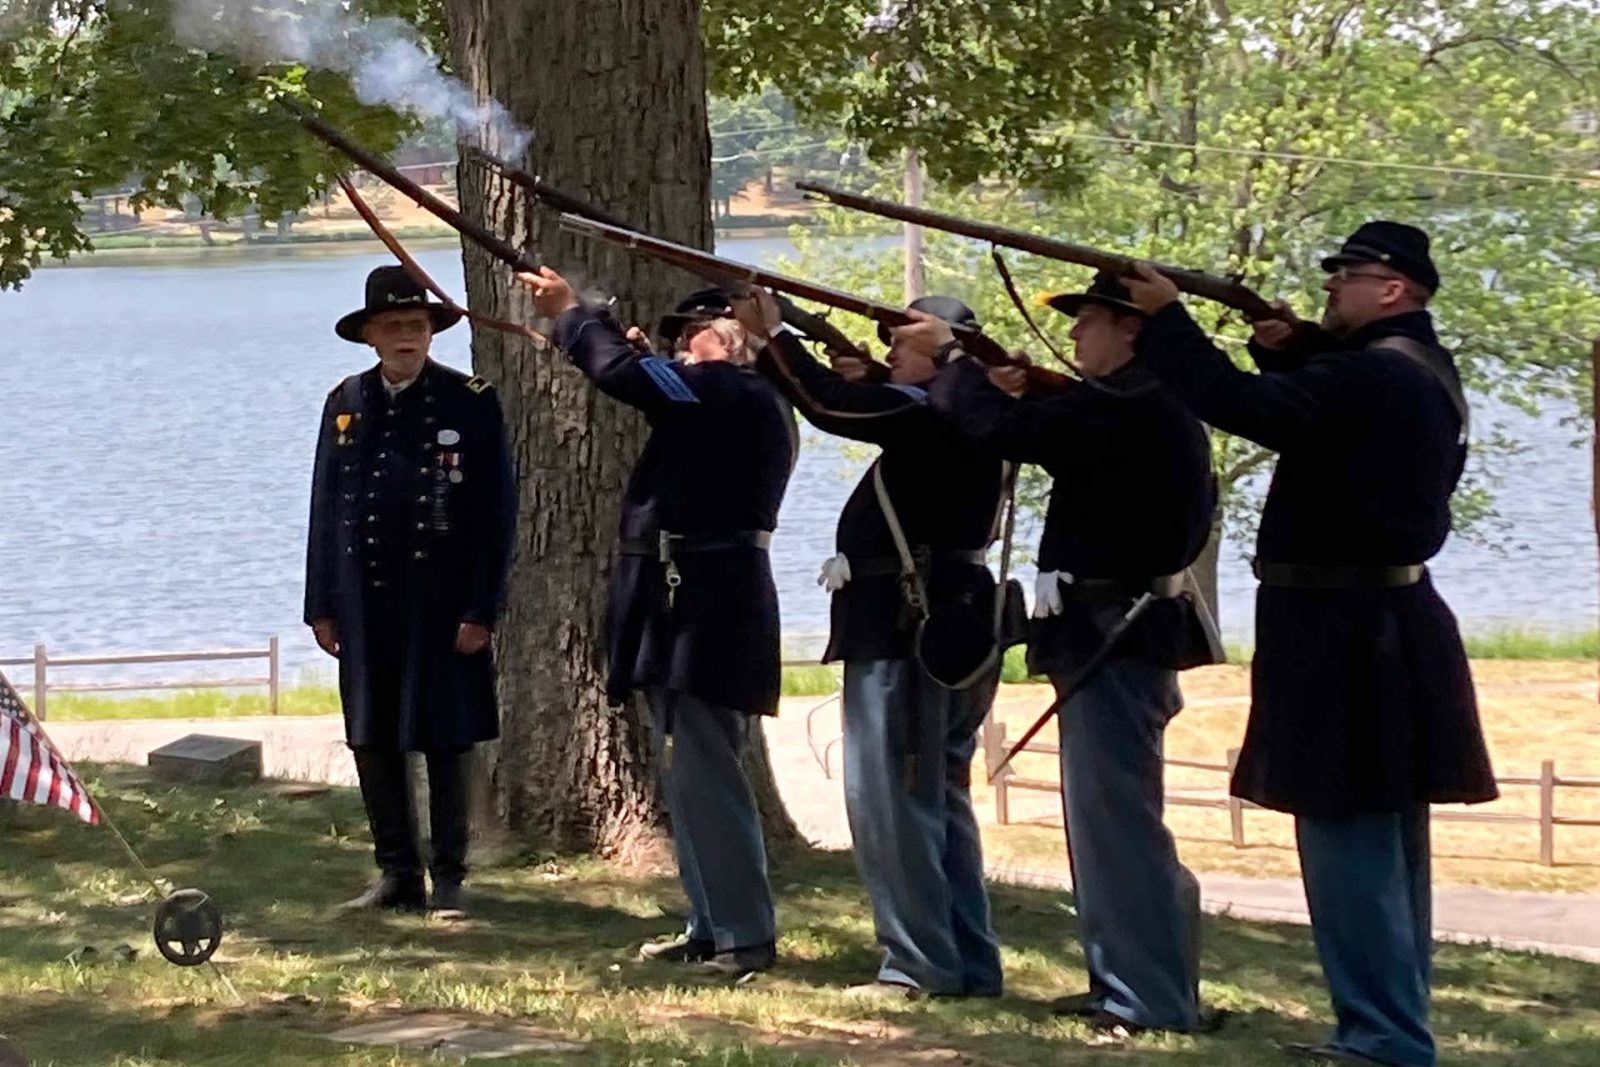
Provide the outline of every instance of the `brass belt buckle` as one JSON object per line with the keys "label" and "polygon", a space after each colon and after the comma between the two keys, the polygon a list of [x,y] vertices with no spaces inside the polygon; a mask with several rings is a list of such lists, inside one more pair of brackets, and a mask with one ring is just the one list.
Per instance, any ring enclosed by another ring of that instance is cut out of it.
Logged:
{"label": "brass belt buckle", "polygon": [[667,604],[669,611],[674,607],[676,590],[681,585],[682,579],[672,555],[671,543],[675,536],[663,529],[658,535],[658,558],[665,566],[665,581],[667,588]]}

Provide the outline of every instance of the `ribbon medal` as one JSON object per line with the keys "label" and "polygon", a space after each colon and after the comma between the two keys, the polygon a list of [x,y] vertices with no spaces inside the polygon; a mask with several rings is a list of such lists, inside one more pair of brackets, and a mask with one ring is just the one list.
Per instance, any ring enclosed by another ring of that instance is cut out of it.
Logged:
{"label": "ribbon medal", "polygon": [[337,443],[342,446],[349,443],[347,432],[357,418],[356,413],[339,413],[335,419],[335,425],[339,432]]}

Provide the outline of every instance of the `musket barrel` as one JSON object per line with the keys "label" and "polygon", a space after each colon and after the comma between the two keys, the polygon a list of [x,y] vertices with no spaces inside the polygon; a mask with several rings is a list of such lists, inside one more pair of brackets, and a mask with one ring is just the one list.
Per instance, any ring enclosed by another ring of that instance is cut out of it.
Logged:
{"label": "musket barrel", "polygon": [[[819,284],[759,269],[706,252],[566,213],[559,218],[562,229],[578,235],[617,244],[680,267],[720,285],[733,281],[759,286],[862,315],[892,328],[908,325],[917,320],[905,311]],[[952,330],[970,354],[989,364],[1021,366],[1027,370],[1032,381],[1045,388],[1058,388],[1068,380],[1062,374],[1016,361],[999,344],[980,331],[967,326],[952,324]]]}
{"label": "musket barrel", "polygon": [[[1130,257],[1035,234],[977,222],[952,215],[850,192],[820,182],[796,181],[796,188],[840,207],[942,231],[1041,256],[1119,274],[1131,273],[1134,260]],[[1229,306],[1244,313],[1251,321],[1284,317],[1282,313],[1249,287],[1219,276],[1170,265],[1154,264],[1155,269],[1173,281],[1182,291]]]}
{"label": "musket barrel", "polygon": [[534,198],[559,212],[576,214],[610,225],[625,228],[632,228],[630,223],[573,194],[566,192],[515,166],[508,161],[476,145],[463,145],[462,150],[468,157],[476,159],[498,171],[508,180],[522,188]]}
{"label": "musket barrel", "polygon": [[479,224],[469,219],[461,212],[400,173],[398,169],[378,154],[360,146],[308,108],[287,97],[279,97],[278,102],[288,110],[307,131],[411,199],[420,206],[506,264],[519,271],[537,271],[539,264],[533,258]]}

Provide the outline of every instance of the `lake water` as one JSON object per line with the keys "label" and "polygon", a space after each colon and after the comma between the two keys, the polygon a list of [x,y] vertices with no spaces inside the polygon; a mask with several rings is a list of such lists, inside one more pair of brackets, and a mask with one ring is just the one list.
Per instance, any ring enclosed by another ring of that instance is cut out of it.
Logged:
{"label": "lake water", "polygon": [[[270,634],[281,634],[288,682],[327,667],[299,620],[309,474],[322,397],[337,380],[370,364],[366,350],[336,340],[331,323],[359,302],[365,273],[385,260],[374,247],[300,250],[251,258],[192,259],[41,271],[21,293],[0,294],[0,423],[11,433],[3,482],[9,507],[0,534],[0,657],[27,655],[38,640],[61,652],[147,651],[264,644]],[[1565,632],[1594,626],[1597,587],[1586,452],[1569,447],[1574,431],[1554,411],[1539,421],[1504,413],[1503,422],[1529,449],[1503,463],[1499,510],[1513,525],[1510,549],[1495,552],[1455,539],[1435,564],[1437,581],[1470,632],[1511,625]],[[827,597],[813,582],[819,563],[831,552],[834,520],[864,462],[843,458],[834,442],[808,430],[773,548],[786,633],[796,645],[814,646],[826,629]],[[1229,634],[1249,639],[1251,583],[1238,545],[1227,545],[1221,575],[1221,612]],[[723,241],[724,255],[767,264],[794,251],[783,238]],[[462,292],[459,254],[446,248],[422,252],[420,260],[451,292]],[[446,364],[467,368],[469,332],[460,327],[439,337],[434,352]]]}

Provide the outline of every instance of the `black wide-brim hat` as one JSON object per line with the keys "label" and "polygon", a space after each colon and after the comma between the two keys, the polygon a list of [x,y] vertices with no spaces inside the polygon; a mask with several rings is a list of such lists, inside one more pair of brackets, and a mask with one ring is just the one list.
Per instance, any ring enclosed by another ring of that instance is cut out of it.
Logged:
{"label": "black wide-brim hat", "polygon": [[685,328],[690,324],[733,317],[731,298],[726,290],[714,287],[696,291],[679,302],[674,311],[663,316],[658,324],[659,336],[668,348],[672,348]]}
{"label": "black wide-brim hat", "polygon": [[1339,251],[1321,261],[1322,268],[1330,273],[1342,266],[1363,263],[1375,263],[1386,266],[1424,287],[1431,293],[1437,291],[1441,281],[1439,273],[1431,258],[1430,240],[1426,232],[1414,226],[1386,220],[1375,220],[1363,224],[1344,242]]}
{"label": "black wide-brim hat", "polygon": [[366,306],[341,318],[335,325],[335,332],[340,338],[353,343],[366,343],[363,331],[367,322],[375,315],[387,312],[423,309],[429,312],[433,332],[437,334],[457,324],[464,312],[431,300],[427,291],[400,266],[385,266],[374,269],[366,279]]}
{"label": "black wide-brim hat", "polygon": [[[937,295],[929,295],[913,301],[909,304],[910,309],[933,315],[954,326],[961,326],[977,331],[982,329],[975,312],[966,304],[955,298]],[[889,325],[881,323],[878,326],[878,335],[881,342],[887,345],[893,342]]]}
{"label": "black wide-brim hat", "polygon": [[1036,303],[1040,306],[1048,307],[1073,317],[1077,316],[1084,307],[1092,304],[1105,307],[1122,314],[1129,314],[1144,317],[1145,313],[1131,301],[1131,293],[1117,275],[1107,271],[1101,271],[1096,274],[1087,290],[1075,293],[1041,293],[1036,298]]}

